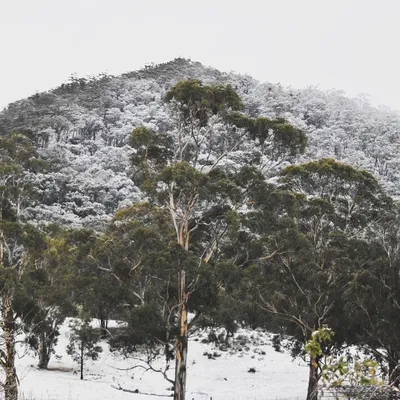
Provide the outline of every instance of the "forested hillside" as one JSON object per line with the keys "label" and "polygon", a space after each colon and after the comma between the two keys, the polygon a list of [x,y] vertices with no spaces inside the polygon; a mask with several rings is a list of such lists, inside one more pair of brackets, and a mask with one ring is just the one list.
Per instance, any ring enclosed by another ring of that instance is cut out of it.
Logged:
{"label": "forested hillside", "polygon": [[[110,352],[126,357],[127,368],[141,368],[160,375],[170,385],[174,400],[186,400],[191,337],[200,333],[202,341],[232,355],[260,342],[237,334],[240,329],[267,331],[275,350],[305,359],[308,365],[307,400],[317,400],[319,389],[339,389],[355,398],[366,398],[364,388],[382,397],[400,386],[400,318],[400,209],[396,199],[400,189],[397,173],[399,117],[391,111],[376,109],[361,99],[351,100],[336,92],[326,93],[314,89],[296,90],[256,82],[252,78],[220,72],[182,59],[118,77],[101,76],[91,79],[74,79],[54,90],[10,105],[0,116],[0,384],[6,400],[19,400],[19,391],[16,350],[20,344],[38,357],[38,369],[47,370],[65,320],[72,317],[66,352],[78,366],[83,381],[86,361],[96,361],[103,350],[98,341],[106,340]],[[93,328],[93,318],[100,320],[100,329]],[[210,359],[219,357],[218,352],[207,355]],[[121,321],[110,328],[109,321]]]}
{"label": "forested hillside", "polygon": [[[91,79],[75,78],[55,89],[9,105],[0,115],[0,129],[2,133],[18,132],[27,134],[35,140],[43,157],[49,163],[49,168],[36,176],[40,194],[37,205],[28,210],[36,221],[52,221],[78,226],[102,227],[119,207],[134,203],[143,197],[135,182],[130,179],[132,174],[129,160],[133,150],[128,145],[128,138],[134,128],[144,126],[159,132],[167,132],[172,130],[168,108],[162,100],[167,90],[182,79],[195,78],[207,84],[231,84],[239,94],[244,104],[246,113],[251,116],[282,117],[306,133],[309,142],[303,155],[283,160],[281,167],[291,162],[331,157],[369,171],[378,177],[389,194],[397,196],[400,191],[399,154],[400,117],[390,110],[373,108],[364,98],[350,99],[336,91],[324,92],[314,88],[300,90],[283,87],[279,84],[261,83],[248,76],[224,73],[184,59],[177,59],[169,63],[147,67],[140,71],[128,73],[118,77],[102,76]],[[238,151],[233,162],[239,165],[246,161]],[[275,174],[277,170],[273,168],[270,173]]]}

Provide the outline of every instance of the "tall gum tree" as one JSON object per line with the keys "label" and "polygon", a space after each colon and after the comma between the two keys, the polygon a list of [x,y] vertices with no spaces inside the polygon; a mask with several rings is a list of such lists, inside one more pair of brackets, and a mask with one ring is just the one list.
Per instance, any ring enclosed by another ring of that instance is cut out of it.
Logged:
{"label": "tall gum tree", "polygon": [[6,400],[18,400],[18,380],[15,365],[16,352],[15,347],[18,328],[14,306],[20,279],[27,264],[30,260],[29,250],[41,248],[40,237],[33,228],[24,222],[23,213],[25,206],[29,204],[32,193],[32,183],[33,173],[39,168],[41,163],[37,156],[35,147],[31,141],[23,135],[14,134],[7,136],[0,137],[0,284],[1,302],[0,306],[2,338],[0,345],[0,363],[5,375],[5,382],[2,384]]}
{"label": "tall gum tree", "polygon": [[16,306],[30,345],[38,353],[38,368],[47,369],[56,343],[58,339],[60,327],[68,315],[73,315],[75,310],[73,302],[74,295],[78,288],[75,284],[74,274],[76,247],[71,239],[73,232],[64,230],[58,226],[52,225],[41,231],[43,246],[38,253],[35,262],[27,265],[21,277],[21,289],[18,294]]}
{"label": "tall gum tree", "polygon": [[[168,210],[177,243],[183,250],[197,255],[199,270],[211,262],[217,253],[230,224],[246,202],[252,182],[251,177],[257,175],[257,168],[265,173],[273,165],[278,165],[284,160],[304,150],[306,138],[303,133],[282,119],[272,120],[265,118],[252,119],[242,113],[243,105],[238,95],[230,85],[207,86],[196,80],[181,81],[167,92],[165,99],[169,109],[174,129],[170,132],[157,132],[144,128],[136,128],[131,135],[131,146],[136,150],[132,159],[135,170],[133,180],[147,193],[149,201]],[[202,311],[197,310],[190,324],[188,318],[190,299],[196,291],[199,277],[188,280],[184,263],[179,266],[178,283],[177,325],[179,331],[175,344],[175,371],[174,400],[185,400],[188,342],[189,331]],[[245,164],[248,179],[239,179],[241,167]]]}
{"label": "tall gum tree", "polygon": [[393,386],[400,387],[400,338],[392,333],[400,329],[398,315],[400,307],[400,231],[399,227],[400,217],[398,205],[395,204],[391,209],[381,215],[378,223],[371,226],[362,244],[359,245],[359,250],[354,252],[353,258],[357,260],[362,267],[356,270],[351,281],[350,291],[353,301],[349,303],[349,310],[354,319],[359,320],[363,328],[359,333],[359,339],[364,349],[373,354],[382,364],[386,370],[389,382]]}
{"label": "tall gum tree", "polygon": [[[368,173],[331,159],[324,159],[300,165],[289,166],[283,170],[281,180],[283,187],[295,193],[299,202],[296,211],[284,230],[280,230],[271,240],[271,247],[269,251],[273,250],[274,257],[265,261],[261,260],[262,274],[266,278],[259,287],[264,308],[279,320],[286,334],[293,337],[295,347],[300,343],[299,352],[303,348],[314,332],[326,325],[330,326],[336,333],[334,339],[326,351],[331,352],[340,348],[344,342],[348,343],[354,339],[348,327],[352,325],[347,310],[346,300],[351,301],[350,290],[350,282],[356,269],[360,267],[352,253],[369,228],[378,222],[382,213],[392,203],[385,195],[374,177]],[[307,400],[316,400],[319,380],[322,372],[321,359],[311,357],[309,361],[309,380]]]}

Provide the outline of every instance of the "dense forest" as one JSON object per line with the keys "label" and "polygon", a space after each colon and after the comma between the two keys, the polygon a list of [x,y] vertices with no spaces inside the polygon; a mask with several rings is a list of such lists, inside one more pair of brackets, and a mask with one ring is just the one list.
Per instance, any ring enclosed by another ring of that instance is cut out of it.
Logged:
{"label": "dense forest", "polygon": [[[323,92],[313,88],[298,90],[256,81],[249,77],[223,73],[186,60],[179,59],[118,77],[102,76],[86,79],[75,78],[53,90],[9,105],[0,115],[0,279],[1,301],[0,377],[6,400],[18,400],[18,372],[15,367],[16,341],[22,331],[27,345],[37,353],[39,369],[47,369],[62,324],[67,317],[76,317],[68,351],[81,366],[82,380],[84,359],[98,357],[100,337],[108,340],[111,349],[129,355],[144,351],[150,370],[154,359],[165,358],[165,369],[158,370],[172,386],[174,400],[184,400],[186,394],[188,338],[195,330],[206,330],[218,345],[227,347],[238,328],[263,328],[275,334],[276,348],[283,347],[295,357],[306,357],[309,363],[308,400],[317,400],[319,383],[329,379],[336,385],[347,385],[348,364],[339,356],[354,345],[368,357],[362,365],[365,373],[356,384],[397,388],[400,384],[399,304],[400,300],[400,209],[396,200],[400,190],[400,177],[397,169],[400,117],[390,110],[373,108],[365,98],[349,99],[339,92]],[[108,328],[109,319],[125,322],[120,329]],[[101,320],[101,332],[92,328],[89,321],[94,318]]]}

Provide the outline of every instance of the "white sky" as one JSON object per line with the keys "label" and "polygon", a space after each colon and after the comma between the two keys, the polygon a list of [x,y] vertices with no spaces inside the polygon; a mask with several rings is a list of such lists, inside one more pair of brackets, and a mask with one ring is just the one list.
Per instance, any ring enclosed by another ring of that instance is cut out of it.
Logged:
{"label": "white sky", "polygon": [[246,73],[262,81],[278,82],[298,88],[310,85],[318,85],[322,88],[344,89],[350,96],[361,92],[370,94],[373,101],[400,110],[400,61],[399,50],[400,28],[400,0],[142,0],[0,0],[0,110],[8,103],[65,82],[72,73],[82,76],[104,72],[117,74],[138,69],[151,62],[165,62],[177,57],[185,57],[222,70]]}

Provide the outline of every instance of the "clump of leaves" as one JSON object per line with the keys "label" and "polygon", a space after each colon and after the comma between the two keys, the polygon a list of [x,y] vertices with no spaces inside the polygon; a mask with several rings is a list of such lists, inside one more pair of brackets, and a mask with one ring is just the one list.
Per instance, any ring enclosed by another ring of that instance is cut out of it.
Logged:
{"label": "clump of leaves", "polygon": [[342,355],[340,358],[327,356],[324,351],[324,345],[332,341],[334,334],[333,330],[326,326],[324,326],[312,334],[312,338],[307,343],[305,347],[306,352],[310,355],[313,361],[319,359],[324,361],[316,365],[321,371],[321,376],[323,383],[322,387],[326,389],[341,388],[357,388],[367,386],[379,387],[383,385],[383,381],[377,372],[378,368],[378,363],[374,360],[367,358],[362,360],[358,359],[351,361],[346,360]]}

